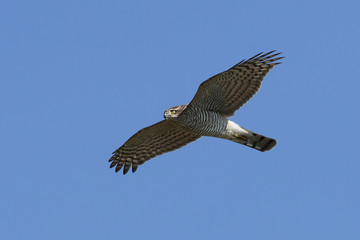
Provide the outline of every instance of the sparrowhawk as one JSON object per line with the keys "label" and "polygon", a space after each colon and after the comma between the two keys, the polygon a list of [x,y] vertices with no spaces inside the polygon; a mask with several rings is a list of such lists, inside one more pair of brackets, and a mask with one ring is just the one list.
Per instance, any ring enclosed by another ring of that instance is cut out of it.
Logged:
{"label": "sparrowhawk", "polygon": [[277,60],[284,58],[277,56],[281,53],[275,53],[275,50],[264,54],[260,53],[246,60],[240,62],[228,70],[216,75],[205,81],[200,85],[192,101],[187,105],[182,105],[170,108],[164,112],[164,120],[143,129],[139,131],[129,139],[119,148],[113,152],[113,156],[109,160],[111,168],[116,166],[115,171],[117,172],[123,167],[123,174],[127,173],[132,165],[132,172],[137,171],[138,166],[156,156],[179,148],[187,144],[196,140],[202,136],[209,136],[226,139],[242,144],[263,152],[272,149],[276,144],[276,140],[253,132],[241,127],[236,123],[226,118],[231,116],[253,96],[258,90],[265,75],[276,65],[281,63]]}

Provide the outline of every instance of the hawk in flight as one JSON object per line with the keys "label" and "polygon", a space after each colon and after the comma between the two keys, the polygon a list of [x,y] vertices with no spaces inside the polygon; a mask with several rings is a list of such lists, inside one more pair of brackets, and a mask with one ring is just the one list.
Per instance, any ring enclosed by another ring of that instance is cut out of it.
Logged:
{"label": "hawk in flight", "polygon": [[123,167],[123,174],[127,173],[132,166],[132,173],[137,170],[138,166],[151,159],[161,154],[181,148],[187,144],[196,140],[202,136],[209,136],[226,139],[239,143],[263,152],[272,149],[276,144],[276,140],[253,132],[241,127],[236,123],[226,118],[230,117],[254,95],[258,91],[265,76],[275,65],[280,64],[279,60],[283,58],[278,56],[280,53],[273,51],[266,53],[260,53],[246,60],[240,62],[228,70],[216,75],[205,81],[200,85],[192,101],[187,105],[182,105],[170,108],[164,112],[164,120],[143,129],[139,131],[129,139],[119,148],[113,152],[113,156],[109,160],[111,163],[110,168],[115,167],[116,173]]}

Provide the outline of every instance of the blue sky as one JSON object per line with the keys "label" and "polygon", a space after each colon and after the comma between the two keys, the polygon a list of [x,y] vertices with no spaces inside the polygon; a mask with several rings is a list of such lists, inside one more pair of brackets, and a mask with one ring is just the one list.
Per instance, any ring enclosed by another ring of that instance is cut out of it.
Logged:
{"label": "blue sky", "polygon": [[[0,3],[0,104],[1,108],[0,129],[0,190],[0,239],[264,239],[358,239],[360,234],[360,201],[359,106],[359,40],[359,1],[73,1],[4,1]],[[278,139],[278,144],[273,150],[263,153],[229,141],[205,137],[179,150],[162,155],[141,166],[135,174],[114,173],[107,162],[112,152],[140,129],[161,120],[165,109],[189,102],[202,81],[259,52],[274,50],[281,51],[286,58],[268,74],[258,94],[231,118],[247,129]]]}

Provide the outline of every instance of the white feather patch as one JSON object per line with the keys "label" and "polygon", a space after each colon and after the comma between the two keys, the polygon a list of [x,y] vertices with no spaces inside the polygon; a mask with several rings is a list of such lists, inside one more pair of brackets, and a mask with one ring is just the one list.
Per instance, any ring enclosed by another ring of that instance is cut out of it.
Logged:
{"label": "white feather patch", "polygon": [[229,119],[227,123],[226,132],[227,132],[232,135],[237,134],[235,135],[244,136],[249,136],[250,133],[245,129],[241,127],[236,123],[230,120]]}

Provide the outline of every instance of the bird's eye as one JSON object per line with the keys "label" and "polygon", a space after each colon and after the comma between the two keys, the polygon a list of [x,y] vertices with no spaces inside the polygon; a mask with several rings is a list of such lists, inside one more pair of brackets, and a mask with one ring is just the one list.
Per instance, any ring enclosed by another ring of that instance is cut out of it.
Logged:
{"label": "bird's eye", "polygon": [[176,110],[171,110],[171,112],[170,110],[171,114],[176,114]]}

